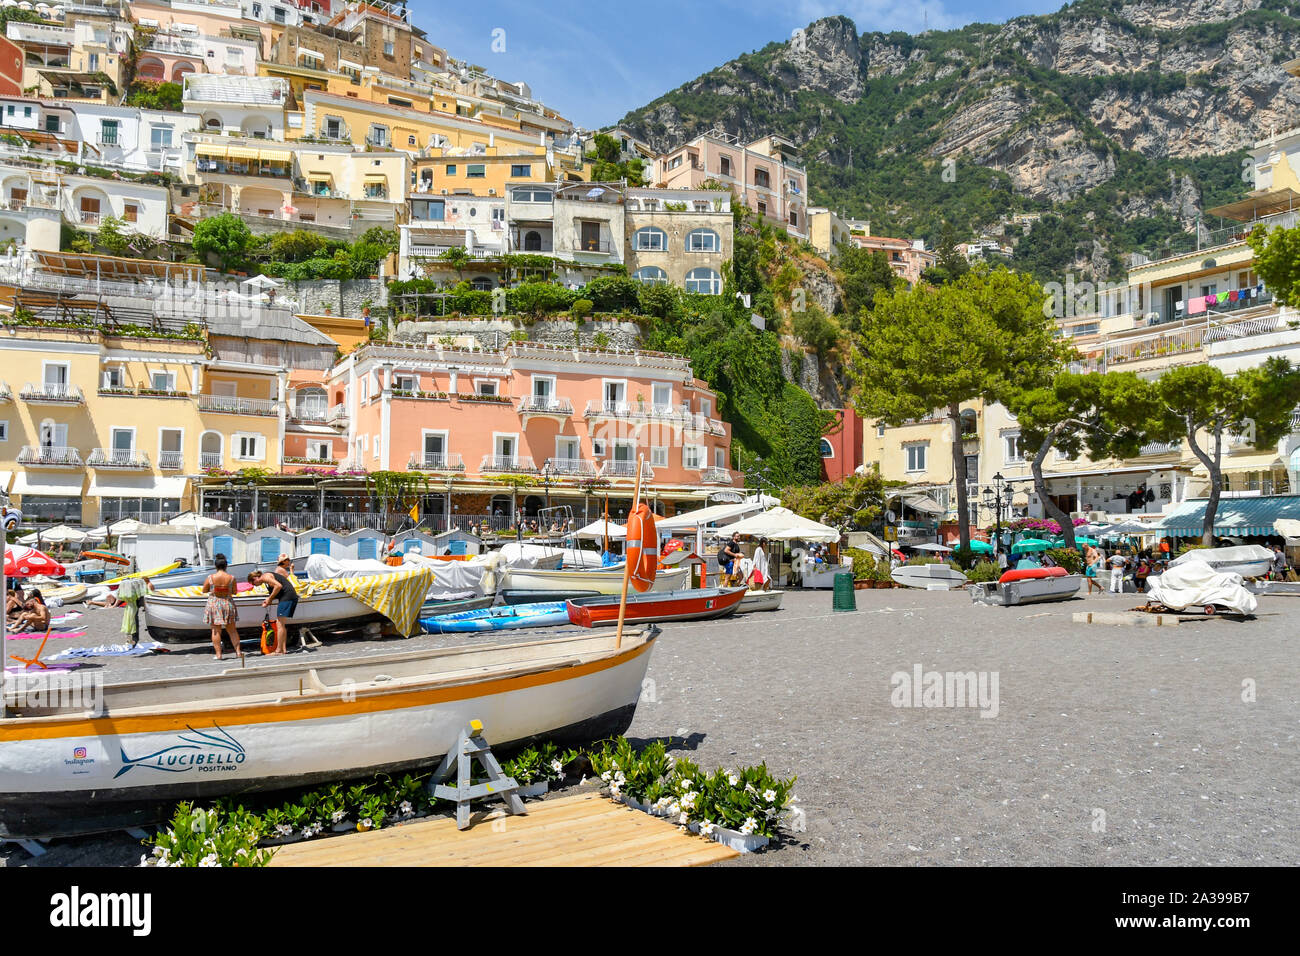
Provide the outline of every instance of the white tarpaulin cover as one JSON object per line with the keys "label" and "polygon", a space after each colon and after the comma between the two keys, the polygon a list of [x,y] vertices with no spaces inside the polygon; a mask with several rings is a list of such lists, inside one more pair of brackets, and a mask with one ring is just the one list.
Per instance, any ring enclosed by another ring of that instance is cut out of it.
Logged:
{"label": "white tarpaulin cover", "polygon": [[1267,573],[1275,556],[1270,549],[1257,545],[1244,545],[1232,547],[1208,549],[1204,548],[1194,549],[1187,552],[1170,562],[1171,567],[1196,562],[1207,564],[1217,570],[1253,577],[1261,576]]}
{"label": "white tarpaulin cover", "polygon": [[378,560],[356,559],[338,559],[325,555],[312,555],[307,558],[305,573],[310,581],[387,574],[411,570],[413,565],[430,569],[433,575],[433,581],[427,596],[433,598],[465,597],[483,594],[482,581],[488,566],[483,561],[440,561],[425,559],[394,566]]}
{"label": "white tarpaulin cover", "polygon": [[1274,529],[1281,535],[1288,539],[1296,539],[1300,539],[1300,520],[1294,519],[1279,518],[1274,521]]}
{"label": "white tarpaulin cover", "polygon": [[828,543],[834,543],[840,540],[841,534],[837,529],[798,515],[786,508],[776,507],[719,529],[718,534],[729,536],[733,533],[775,540],[797,540]]}
{"label": "white tarpaulin cover", "polygon": [[168,520],[167,524],[172,526],[192,529],[196,528],[201,531],[225,526],[225,522],[204,516],[188,513]]}
{"label": "white tarpaulin cover", "polygon": [[626,528],[613,521],[606,523],[603,518],[592,522],[574,533],[576,537],[599,540],[607,536],[612,539],[622,539],[626,537]]}
{"label": "white tarpaulin cover", "polygon": [[1164,574],[1147,578],[1147,592],[1149,600],[1177,610],[1217,605],[1242,613],[1253,613],[1258,601],[1243,585],[1241,575],[1216,571],[1203,561],[1190,561],[1183,564],[1171,565]]}

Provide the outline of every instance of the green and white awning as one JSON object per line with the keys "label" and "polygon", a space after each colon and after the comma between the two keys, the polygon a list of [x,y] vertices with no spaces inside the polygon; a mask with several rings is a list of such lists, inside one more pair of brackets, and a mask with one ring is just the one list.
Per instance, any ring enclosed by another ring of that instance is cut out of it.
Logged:
{"label": "green and white awning", "polygon": [[[1214,534],[1221,536],[1234,536],[1238,537],[1275,535],[1274,522],[1278,519],[1300,519],[1300,494],[1271,496],[1221,498],[1215,515]],[[1179,537],[1201,537],[1207,501],[1201,498],[1184,502],[1162,520],[1155,528],[1165,535]]]}

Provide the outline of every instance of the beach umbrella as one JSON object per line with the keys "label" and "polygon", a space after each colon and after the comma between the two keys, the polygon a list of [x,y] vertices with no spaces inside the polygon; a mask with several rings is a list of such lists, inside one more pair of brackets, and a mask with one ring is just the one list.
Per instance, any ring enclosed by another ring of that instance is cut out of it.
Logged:
{"label": "beach umbrella", "polygon": [[202,531],[224,526],[225,522],[192,513],[187,513],[166,521],[168,525],[176,527],[183,527]]}
{"label": "beach umbrella", "polygon": [[60,524],[40,533],[43,540],[52,543],[60,544],[69,543],[83,543],[87,538],[86,531]]}
{"label": "beach umbrella", "polygon": [[607,535],[611,539],[622,539],[626,537],[626,528],[613,521],[606,522],[602,519],[598,519],[573,533],[575,537],[600,540]]}
{"label": "beach umbrella", "polygon": [[1134,522],[1126,522],[1114,525],[1104,526],[1097,532],[1100,538],[1111,538],[1156,533],[1156,529]]}
{"label": "beach umbrella", "polygon": [[117,521],[108,527],[108,531],[112,536],[131,535],[136,534],[143,525],[141,522],[133,518],[127,518]]}
{"label": "beach umbrella", "polygon": [[934,552],[941,552],[946,553],[954,550],[949,547],[937,544],[929,543],[922,544],[908,546],[915,550]]}
{"label": "beach umbrella", "polygon": [[43,575],[54,577],[63,577],[66,571],[63,565],[44,553],[29,547],[20,547],[5,546],[4,575],[8,577],[31,577]]}
{"label": "beach umbrella", "polygon": [[1089,546],[1087,545],[1095,546],[1099,543],[1097,539],[1085,536],[1076,536],[1075,541],[1076,545],[1083,546]]}
{"label": "beach umbrella", "polygon": [[992,554],[994,549],[990,543],[973,538],[970,542],[970,547],[973,552],[984,554]]}
{"label": "beach umbrella", "polygon": [[1052,542],[1043,539],[1027,538],[1017,542],[1012,546],[1011,551],[1014,554],[1018,554],[1035,551],[1043,551],[1054,546]]}

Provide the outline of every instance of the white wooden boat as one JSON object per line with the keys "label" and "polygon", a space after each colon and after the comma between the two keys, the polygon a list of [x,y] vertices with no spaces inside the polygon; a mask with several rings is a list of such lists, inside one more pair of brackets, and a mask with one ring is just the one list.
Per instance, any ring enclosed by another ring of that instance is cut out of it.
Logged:
{"label": "white wooden boat", "polygon": [[[606,570],[558,570],[512,569],[507,572],[504,587],[515,589],[528,589],[552,591],[594,591],[600,594],[617,594],[621,592],[623,579],[623,570],[621,566]],[[659,570],[651,589],[656,592],[676,590],[689,587],[688,568]]]}
{"label": "white wooden boat", "polygon": [[1081,575],[1064,573],[1062,568],[1044,568],[1028,571],[1007,571],[999,581],[974,584],[968,587],[974,603],[1009,606],[1065,600],[1074,596],[1082,585],[1083,579]]}
{"label": "white wooden boat", "polygon": [[1246,578],[1264,577],[1270,570],[1275,556],[1270,549],[1257,545],[1245,545],[1225,548],[1198,548],[1187,552],[1170,562],[1170,567],[1180,566],[1195,561],[1203,562],[1219,573],[1234,573]]}
{"label": "white wooden boat", "polygon": [[21,675],[10,675],[5,687],[12,716],[0,721],[0,836],[34,838],[99,831],[156,820],[174,801],[326,783],[435,766],[471,720],[482,720],[490,744],[503,749],[544,738],[563,743],[588,742],[624,732],[631,724],[658,629],[648,627],[625,630],[620,647],[610,632],[570,631],[540,641],[424,649],[364,658],[300,659],[200,676],[104,685],[98,713],[77,695],[49,693],[51,676],[40,675],[46,691],[34,705],[21,692]]}
{"label": "white wooden boat", "polygon": [[735,612],[737,614],[766,611],[774,611],[780,609],[785,592],[781,590],[764,591],[758,590],[751,590],[745,594]]}
{"label": "white wooden boat", "polygon": [[948,590],[953,587],[967,584],[967,579],[963,573],[945,564],[927,564],[923,565],[901,565],[891,571],[891,579],[905,587],[930,590]]}
{"label": "white wooden boat", "polygon": [[[145,623],[151,638],[166,643],[176,643],[210,640],[211,627],[203,621],[207,597],[181,596],[150,593],[145,597]],[[383,620],[382,616],[369,606],[341,591],[330,591],[301,597],[291,620],[294,627],[330,624],[339,627],[358,627],[370,622]],[[262,620],[273,608],[264,608],[265,592],[236,595],[234,599],[237,611],[237,630],[242,638],[260,637]]]}

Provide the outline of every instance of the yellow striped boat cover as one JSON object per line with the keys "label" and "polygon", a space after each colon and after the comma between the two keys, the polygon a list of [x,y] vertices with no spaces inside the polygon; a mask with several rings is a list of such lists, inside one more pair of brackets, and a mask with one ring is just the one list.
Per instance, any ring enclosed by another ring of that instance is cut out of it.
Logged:
{"label": "yellow striped boat cover", "polygon": [[[426,566],[392,573],[328,579],[317,581],[303,581],[294,576],[290,577],[301,599],[325,592],[343,592],[388,618],[402,634],[410,633],[427,593],[434,583],[434,571]],[[158,594],[177,597],[206,597],[200,585],[158,590]],[[257,597],[267,594],[267,589],[263,584],[235,595],[239,597]]]}

